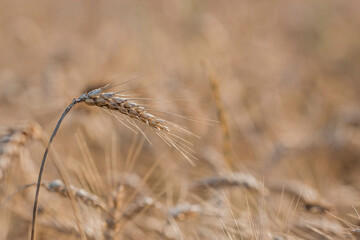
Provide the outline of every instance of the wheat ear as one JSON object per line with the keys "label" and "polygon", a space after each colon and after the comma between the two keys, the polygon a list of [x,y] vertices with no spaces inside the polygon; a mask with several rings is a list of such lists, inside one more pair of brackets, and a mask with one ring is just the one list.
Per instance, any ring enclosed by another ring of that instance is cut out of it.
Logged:
{"label": "wheat ear", "polygon": [[43,186],[50,192],[54,192],[59,194],[65,197],[69,197],[69,191],[72,191],[76,199],[80,200],[82,202],[86,205],[90,207],[101,209],[103,211],[107,213],[108,211],[105,203],[97,196],[86,191],[87,190],[77,188],[71,185],[70,185],[68,189],[63,182],[61,180],[57,179],[49,183],[44,183]]}
{"label": "wheat ear", "polygon": [[[78,99],[74,99],[71,103],[65,110],[61,116],[51,136],[44,153],[40,168],[36,189],[33,211],[31,234],[31,240],[35,240],[35,229],[39,197],[40,189],[44,168],[49,150],[52,143],[62,122],[73,106],[79,103],[85,102],[86,104],[103,108],[113,111],[119,112],[133,120],[135,119],[146,124],[156,131],[157,134],[166,142],[174,147],[191,163],[192,163],[191,157],[195,158],[188,151],[188,146],[184,146],[186,141],[174,134],[170,133],[170,128],[173,127],[183,131],[188,134],[192,134],[190,132],[181,127],[157,117],[147,112],[146,108],[135,103],[125,98],[119,96],[117,92],[102,93],[105,89],[109,88],[109,84],[101,88],[95,89],[87,93],[81,95]],[[166,133],[178,139],[179,140],[174,140],[164,134]],[[135,122],[130,123],[139,129]]]}
{"label": "wheat ear", "polygon": [[203,179],[195,183],[192,187],[195,189],[202,189],[210,187],[216,189],[228,187],[243,187],[250,191],[252,191],[260,193],[267,194],[267,189],[264,187],[262,182],[258,180],[253,176],[249,174],[238,173],[234,173],[232,174],[220,176],[215,176]]}
{"label": "wheat ear", "polygon": [[133,102],[128,99],[122,97],[118,97],[116,93],[111,92],[107,93],[102,93],[97,89],[92,91],[87,94],[83,94],[79,99],[87,104],[91,106],[95,106],[105,108],[110,110],[117,111],[133,119],[139,120],[145,123],[151,127],[158,130],[163,130],[170,133],[170,126],[167,121],[156,117],[153,115],[147,112],[145,107],[139,105]]}
{"label": "wheat ear", "polygon": [[302,202],[307,210],[315,213],[318,212],[324,212],[333,210],[333,207],[330,205],[323,199],[321,197],[317,191],[309,186],[297,181],[287,181],[286,184],[280,183],[275,183],[270,186],[271,191],[281,192],[288,193],[286,194],[292,195],[298,198],[300,202]]}

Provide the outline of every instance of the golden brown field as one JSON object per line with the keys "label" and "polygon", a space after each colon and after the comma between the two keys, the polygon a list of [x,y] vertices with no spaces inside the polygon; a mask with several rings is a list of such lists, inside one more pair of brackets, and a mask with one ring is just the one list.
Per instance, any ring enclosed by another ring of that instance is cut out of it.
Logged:
{"label": "golden brown field", "polygon": [[[42,158],[48,141],[62,113],[73,99],[85,94],[66,116],[50,149],[41,186],[35,239],[128,239],[132,240],[155,239],[196,240],[200,239],[259,240],[327,239],[331,240],[360,239],[360,0],[341,0],[297,1],[293,0],[255,1],[238,0],[220,1],[183,0],[133,1],[128,0],[90,1],[0,0],[0,239],[30,239],[35,187]],[[94,94],[90,91],[108,85],[112,86]]]}

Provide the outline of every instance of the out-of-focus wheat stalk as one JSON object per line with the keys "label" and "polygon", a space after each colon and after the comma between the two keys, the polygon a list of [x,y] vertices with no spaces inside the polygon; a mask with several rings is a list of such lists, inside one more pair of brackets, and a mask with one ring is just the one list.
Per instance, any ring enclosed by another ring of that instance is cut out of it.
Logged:
{"label": "out-of-focus wheat stalk", "polygon": [[217,112],[218,118],[220,122],[221,126],[223,142],[223,154],[229,168],[231,169],[233,166],[233,160],[231,143],[230,128],[228,123],[226,111],[221,97],[219,86],[219,82],[214,70],[213,71],[212,67],[208,61],[203,61],[203,65],[205,69],[207,72],[212,92],[213,97],[214,99]]}
{"label": "out-of-focus wheat stalk", "polygon": [[124,185],[120,184],[115,188],[117,189],[113,190],[110,208],[109,210],[110,214],[108,218],[106,220],[106,228],[104,232],[104,235],[105,239],[113,239],[116,231],[117,229],[117,222],[119,218],[120,212],[120,208],[122,207],[124,200],[125,194],[126,194]]}

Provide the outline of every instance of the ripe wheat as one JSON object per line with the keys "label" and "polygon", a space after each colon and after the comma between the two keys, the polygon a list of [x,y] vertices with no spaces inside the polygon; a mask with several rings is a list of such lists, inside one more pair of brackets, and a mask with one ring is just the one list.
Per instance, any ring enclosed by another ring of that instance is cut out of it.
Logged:
{"label": "ripe wheat", "polygon": [[[109,84],[104,87],[95,89],[87,93],[83,94],[77,99],[73,99],[72,103],[67,107],[61,116],[51,136],[43,157],[40,168],[37,184],[34,203],[32,224],[31,233],[31,240],[35,240],[35,228],[38,205],[41,182],[42,180],[42,176],[48,152],[53,141],[62,122],[73,106],[79,103],[85,103],[91,106],[94,106],[109,110],[112,114],[114,110],[131,119],[124,118],[139,131],[142,132],[135,122],[134,119],[147,124],[151,129],[155,130],[156,134],[162,138],[169,146],[172,146],[178,150],[188,161],[194,165],[193,160],[197,158],[191,154],[192,150],[188,145],[190,143],[173,132],[177,130],[185,133],[189,135],[193,135],[192,133],[180,126],[172,123],[148,113],[146,108],[137,104],[118,94],[118,92],[111,92],[103,93],[103,91],[109,88]],[[132,216],[132,214],[126,214],[122,217]]]}

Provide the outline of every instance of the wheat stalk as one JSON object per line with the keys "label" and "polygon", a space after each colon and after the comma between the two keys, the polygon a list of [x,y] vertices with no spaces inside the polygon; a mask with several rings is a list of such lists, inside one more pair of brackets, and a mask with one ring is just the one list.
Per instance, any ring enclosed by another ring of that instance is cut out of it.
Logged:
{"label": "wheat stalk", "polygon": [[227,113],[223,103],[220,91],[220,85],[216,74],[209,61],[204,60],[202,63],[204,67],[207,72],[215,105],[217,113],[218,118],[220,122],[223,141],[223,145],[222,147],[223,151],[223,155],[229,169],[231,170],[233,167],[233,160],[231,142],[230,129],[227,118]]}
{"label": "wheat stalk", "polygon": [[106,228],[104,234],[105,239],[114,239],[114,232],[116,231],[117,227],[117,221],[119,217],[119,211],[123,204],[125,195],[125,189],[124,185],[121,184],[120,183],[112,193],[112,199],[111,203],[112,205],[110,209],[109,210],[110,214],[108,218],[106,220]]}
{"label": "wheat stalk", "polygon": [[31,240],[35,240],[35,229],[38,205],[42,177],[48,153],[51,145],[62,122],[73,106],[79,103],[85,103],[88,105],[107,109],[112,112],[114,111],[126,116],[133,121],[127,120],[140,131],[141,131],[134,121],[134,119],[144,123],[151,127],[167,144],[176,148],[188,161],[194,165],[192,159],[197,159],[190,153],[191,149],[187,146],[188,142],[170,131],[173,129],[182,131],[189,135],[193,134],[182,127],[155,116],[147,112],[147,109],[143,106],[141,106],[118,94],[118,92],[113,92],[103,93],[103,91],[109,88],[109,84],[101,88],[95,89],[87,93],[81,95],[78,99],[74,99],[66,109],[61,116],[51,136],[44,153],[40,168],[37,184],[34,203],[31,233]]}

